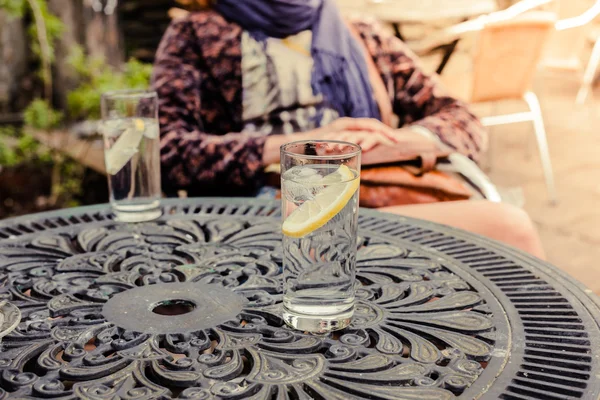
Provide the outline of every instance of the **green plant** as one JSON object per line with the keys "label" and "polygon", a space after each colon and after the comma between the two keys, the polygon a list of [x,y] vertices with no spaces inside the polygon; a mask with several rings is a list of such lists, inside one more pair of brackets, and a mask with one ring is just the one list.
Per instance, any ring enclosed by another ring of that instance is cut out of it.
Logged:
{"label": "green plant", "polygon": [[48,163],[52,161],[51,152],[46,147],[41,145],[34,137],[25,133],[19,128],[12,126],[0,126],[0,138],[3,138],[0,142],[0,166],[10,167],[25,163]]}
{"label": "green plant", "polygon": [[[36,98],[27,107],[24,112],[24,119],[26,126],[37,129],[48,130],[59,125],[63,117],[62,113],[53,109],[49,100],[53,98],[52,89],[52,63],[54,59],[54,46],[64,27],[61,21],[49,11],[46,0],[0,0],[0,10],[4,10],[13,17],[22,17],[28,13],[32,16],[32,22],[28,28],[28,33],[30,37],[30,46],[32,53],[39,58],[41,67],[39,73],[44,87],[43,98]],[[14,127],[3,127],[0,131],[0,166],[15,166],[25,163],[52,163],[52,191],[49,202],[53,206],[57,204],[73,205],[74,197],[79,193],[83,168],[71,160],[67,160],[56,151],[51,151],[44,147],[33,137]]]}
{"label": "green plant", "polygon": [[118,70],[107,65],[102,59],[85,57],[81,49],[74,49],[72,53],[69,62],[80,75],[82,83],[74,90],[68,94],[68,110],[70,118],[79,119],[85,118],[94,119],[100,118],[100,101],[101,93],[115,90],[128,89],[146,89],[149,85],[152,66],[141,62],[132,58]]}
{"label": "green plant", "polygon": [[51,150],[44,146],[32,136],[25,133],[22,129],[11,126],[1,126],[0,131],[0,167],[17,167],[21,165],[36,165],[43,168],[52,167],[51,175],[52,179],[51,191],[47,199],[47,205],[54,206],[69,207],[78,205],[77,197],[82,194],[82,183],[84,172],[84,167],[75,161],[65,157],[57,152]]}
{"label": "green plant", "polygon": [[64,29],[64,26],[60,19],[51,13],[48,8],[46,0],[0,0],[0,10],[5,10],[10,16],[22,18],[28,11],[32,17],[32,22],[28,28],[28,32],[31,39],[31,50],[41,60],[41,68],[39,74],[44,86],[44,94],[46,98],[52,99],[52,73],[51,68],[54,57],[54,53],[55,43]]}
{"label": "green plant", "polygon": [[[68,114],[71,119],[98,119],[100,115],[100,99],[101,93],[114,90],[127,89],[143,89],[148,87],[153,66],[141,62],[132,58],[118,70],[108,65],[103,59],[95,57],[87,57],[82,49],[76,45],[71,51],[69,62],[80,77],[81,83],[77,88],[68,94]],[[0,9],[6,11],[14,17],[23,17],[26,13],[30,13],[33,21],[28,30],[31,40],[31,48],[33,53],[38,56],[41,62],[40,76],[44,85],[44,98],[52,99],[52,79],[51,68],[54,57],[55,43],[64,29],[63,22],[49,11],[46,0],[0,0]],[[36,99],[30,104],[25,113],[26,124],[39,129],[49,129],[54,127],[62,121],[62,114],[52,109],[51,104],[40,99]]]}
{"label": "green plant", "polygon": [[0,125],[0,136],[6,137],[9,138],[16,138],[20,136],[22,131],[18,127],[11,125]]}
{"label": "green plant", "polygon": [[11,167],[16,165],[20,163],[20,161],[13,147],[6,143],[6,141],[2,141],[0,144],[0,167],[4,166],[7,167]]}
{"label": "green plant", "polygon": [[30,127],[37,129],[48,130],[57,127],[61,122],[63,118],[63,113],[53,109],[46,100],[40,99],[34,99],[25,110],[23,115],[25,124]]}
{"label": "green plant", "polygon": [[82,184],[85,167],[71,159],[63,159],[60,166],[61,185],[57,186],[53,191],[50,202],[59,203],[67,207],[72,207],[80,205],[76,198],[83,193]]}
{"label": "green plant", "polygon": [[[59,126],[64,118],[63,113],[53,109],[51,104],[53,84],[52,79],[52,65],[55,55],[55,44],[64,29],[62,22],[48,10],[47,0],[0,0],[0,9],[17,18],[30,17],[31,22],[27,29],[30,40],[31,51],[40,61],[39,76],[43,85],[43,97],[34,99],[24,110],[24,121],[27,128],[49,131]],[[87,57],[79,46],[71,49],[69,62],[78,74],[81,82],[77,88],[68,94],[68,105],[67,114],[70,119],[100,119],[100,97],[103,92],[124,89],[143,89],[148,88],[152,66],[132,59],[118,69],[109,66],[103,59]],[[48,200],[49,205],[76,206],[75,199],[81,192],[84,167],[55,150],[49,150],[35,139],[20,129],[9,127],[0,127],[0,166],[16,166],[23,163],[36,163],[40,162],[52,164],[52,191]]]}
{"label": "green plant", "polygon": [[4,166],[9,167],[13,166],[19,163],[20,161],[16,154],[15,149],[16,138],[19,134],[17,128],[10,126],[0,126],[0,166]]}
{"label": "green plant", "polygon": [[25,11],[26,1],[24,0],[0,0],[0,8],[8,13],[8,15],[15,17],[22,17]]}

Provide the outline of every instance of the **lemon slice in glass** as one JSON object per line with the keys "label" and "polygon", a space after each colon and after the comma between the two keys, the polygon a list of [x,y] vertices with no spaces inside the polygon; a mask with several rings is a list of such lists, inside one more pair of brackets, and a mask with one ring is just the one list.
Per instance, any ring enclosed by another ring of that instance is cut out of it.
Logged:
{"label": "lemon slice in glass", "polygon": [[130,127],[122,133],[110,149],[106,150],[105,155],[105,161],[107,173],[111,175],[117,174],[131,159],[139,150],[139,145],[143,136],[145,127],[144,122],[140,119],[135,119],[132,127]]}
{"label": "lemon slice in glass", "polygon": [[351,169],[342,164],[336,171],[324,177],[319,183],[320,185],[324,183],[328,186],[315,196],[314,200],[309,200],[305,202],[290,214],[283,223],[282,230],[284,235],[295,238],[300,238],[318,229],[323,226],[340,212],[350,200],[357,190],[359,186],[359,180]]}

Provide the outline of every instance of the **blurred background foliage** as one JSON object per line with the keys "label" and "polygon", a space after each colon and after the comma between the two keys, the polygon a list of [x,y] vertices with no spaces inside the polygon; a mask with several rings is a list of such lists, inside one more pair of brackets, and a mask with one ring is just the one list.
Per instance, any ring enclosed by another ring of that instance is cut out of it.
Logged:
{"label": "blurred background foliage", "polygon": [[125,88],[132,89],[143,89],[148,88],[153,65],[140,62],[132,58],[119,69],[115,70],[106,64],[104,59],[85,56],[80,46],[73,49],[69,62],[77,72],[81,81],[78,87],[68,93],[68,114],[71,119],[100,119],[100,99],[101,93]]}
{"label": "blurred background foliage", "polygon": [[[70,72],[69,80],[76,82],[66,92],[66,104],[60,105],[57,97],[55,83],[57,56],[57,44],[68,30],[63,21],[50,11],[48,0],[0,0],[0,11],[11,20],[21,20],[27,34],[27,51],[34,67],[31,89],[34,94],[22,111],[22,124],[0,124],[0,218],[13,214],[78,205],[86,177],[90,171],[58,150],[49,148],[36,139],[36,132],[50,133],[67,130],[75,123],[89,120],[94,121],[100,119],[100,97],[102,92],[125,89],[142,89],[148,87],[152,68],[150,64],[141,62],[133,58],[119,65],[110,65],[103,56],[89,55],[84,46],[77,44],[68,46],[68,54],[63,55]],[[24,178],[38,173],[49,181],[49,185],[40,185],[23,188],[17,187]],[[20,197],[22,190],[29,192],[43,192]],[[34,204],[21,210],[19,204],[29,202]],[[96,176],[92,183],[99,182]],[[57,103],[63,109],[56,109]]]}

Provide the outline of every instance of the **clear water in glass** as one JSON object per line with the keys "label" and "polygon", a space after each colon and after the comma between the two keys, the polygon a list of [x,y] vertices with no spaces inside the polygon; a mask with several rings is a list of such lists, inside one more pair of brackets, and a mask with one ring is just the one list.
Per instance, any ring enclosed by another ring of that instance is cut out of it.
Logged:
{"label": "clear water in glass", "polygon": [[[343,328],[349,324],[354,310],[355,293],[354,289],[356,256],[358,201],[358,189],[344,207],[323,226],[300,238],[283,235],[284,269],[284,320],[294,328],[312,332],[326,332]],[[341,191],[349,181],[328,183],[326,177],[336,171],[340,166],[333,164],[308,164],[290,168],[282,174],[282,202],[284,218],[304,203],[311,200],[324,191]],[[359,173],[352,168],[353,177],[350,181],[359,180]]]}
{"label": "clear water in glass", "polygon": [[105,142],[105,163],[109,180],[110,201],[118,220],[125,222],[139,222],[151,220],[157,218],[161,215],[160,206],[161,190],[159,140],[159,125],[155,118],[132,118],[117,118],[105,120],[102,125],[102,129]]}

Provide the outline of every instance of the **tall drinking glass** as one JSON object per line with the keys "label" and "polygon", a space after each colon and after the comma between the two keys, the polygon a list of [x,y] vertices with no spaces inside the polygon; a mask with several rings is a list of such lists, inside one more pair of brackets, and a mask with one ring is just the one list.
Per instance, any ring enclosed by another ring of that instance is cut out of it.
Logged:
{"label": "tall drinking glass", "polygon": [[302,141],[287,144],[281,147],[281,183],[282,187],[283,239],[284,306],[283,317],[287,324],[299,330],[320,333],[341,329],[349,325],[354,311],[355,293],[354,289],[357,242],[358,197],[360,177],[360,147],[351,143],[335,141]]}
{"label": "tall drinking glass", "polygon": [[159,141],[158,109],[157,94],[152,91],[117,91],[107,93],[102,96],[102,131],[105,147],[105,166],[107,170],[111,205],[118,220],[125,222],[141,222],[158,218],[161,214],[160,207],[161,187]]}

